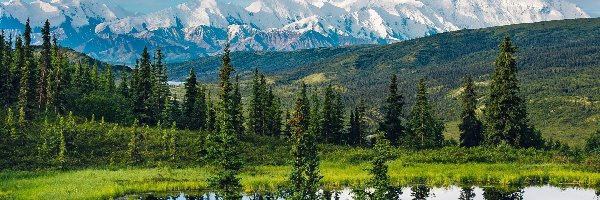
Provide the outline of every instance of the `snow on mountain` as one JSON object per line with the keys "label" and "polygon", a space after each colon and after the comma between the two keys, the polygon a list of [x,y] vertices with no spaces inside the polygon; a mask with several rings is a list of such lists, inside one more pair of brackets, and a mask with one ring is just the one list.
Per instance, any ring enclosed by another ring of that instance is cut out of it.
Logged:
{"label": "snow on mountain", "polygon": [[226,42],[230,42],[235,50],[285,50],[357,44],[385,44],[450,31],[540,21],[590,17],[575,4],[562,0],[357,0],[255,0],[246,7],[226,3],[216,0],[195,0],[152,13],[136,16],[117,7],[113,7],[90,0],[40,0],[30,3],[24,3],[18,0],[13,0],[9,2],[0,4],[0,26],[7,27],[10,22],[23,22],[29,16],[34,25],[41,24],[46,19],[57,26],[55,33],[62,33],[64,42],[69,46],[98,58],[119,63],[132,63],[137,56],[135,52],[147,45],[153,48],[161,47],[171,61],[179,61],[219,53]]}

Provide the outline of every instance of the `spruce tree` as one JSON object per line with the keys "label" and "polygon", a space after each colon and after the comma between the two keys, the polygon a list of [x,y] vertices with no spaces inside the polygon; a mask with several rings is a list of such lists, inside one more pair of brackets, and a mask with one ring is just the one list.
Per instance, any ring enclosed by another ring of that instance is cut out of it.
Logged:
{"label": "spruce tree", "polygon": [[505,37],[503,41],[500,45],[500,55],[496,61],[495,67],[490,86],[490,93],[484,110],[486,126],[486,143],[492,145],[497,145],[501,143],[506,143],[514,147],[540,147],[544,144],[540,134],[530,126],[526,108],[526,101],[519,95],[520,91],[517,78],[517,63],[513,55],[516,51],[517,47],[513,45],[509,37]]}
{"label": "spruce tree", "polygon": [[65,92],[64,92],[66,88],[65,71],[64,71],[67,67],[67,59],[63,59],[62,55],[59,51],[56,38],[53,38],[52,55],[52,67],[49,74],[48,81],[48,90],[47,88],[48,96],[48,107],[54,109],[54,111],[59,113],[63,113],[65,109]]}
{"label": "spruce tree", "polygon": [[52,68],[51,51],[51,46],[50,25],[47,19],[42,30],[42,36],[43,40],[42,47],[39,77],[38,84],[37,82],[38,87],[37,89],[38,101],[37,101],[39,109],[45,109],[48,103],[48,90],[47,92],[48,86],[48,71]]}
{"label": "spruce tree", "polygon": [[477,103],[477,98],[473,81],[469,75],[465,79],[464,87],[464,91],[461,98],[462,102],[461,123],[459,124],[460,136],[460,145],[463,147],[471,147],[478,146],[482,144],[484,140],[483,131],[483,127],[482,122],[478,120],[476,115]]}
{"label": "spruce tree", "polygon": [[219,76],[220,78],[219,86],[220,90],[219,96],[220,100],[219,105],[218,121],[220,126],[218,134],[209,134],[208,141],[212,144],[209,149],[209,153],[211,157],[217,160],[215,164],[218,170],[217,174],[209,179],[209,186],[217,190],[218,196],[225,200],[229,200],[240,199],[242,189],[238,175],[242,167],[242,162],[239,151],[240,146],[238,137],[241,133],[236,132],[235,127],[239,125],[234,121],[233,88],[230,81],[234,68],[231,64],[229,45],[227,45],[224,50],[224,54],[222,58],[222,65]]}
{"label": "spruce tree", "polygon": [[60,167],[65,167],[67,162],[68,162],[67,153],[67,144],[65,134],[67,127],[68,127],[64,119],[64,117],[59,117],[59,147],[57,161]]}
{"label": "spruce tree", "polygon": [[2,82],[0,82],[0,106],[2,106],[2,108],[8,107],[10,104],[10,99],[12,87],[11,82],[10,66],[5,64],[5,58],[6,48],[10,48],[12,47],[7,47],[5,41],[5,34],[3,30],[2,30],[0,34],[0,80],[2,80]]}
{"label": "spruce tree", "polygon": [[356,146],[360,146],[364,145],[364,131],[363,129],[365,128],[362,120],[364,115],[364,108],[361,101],[359,106],[355,107],[355,109],[351,111],[349,119],[349,124],[347,140],[350,145]]}
{"label": "spruce tree", "polygon": [[147,48],[144,48],[137,76],[138,79],[136,85],[135,89],[134,106],[134,112],[139,119],[142,124],[156,124],[156,116],[152,109],[152,105],[151,98],[154,95],[152,91],[153,79],[151,68],[150,57],[149,53]]}
{"label": "spruce tree", "polygon": [[201,123],[199,123],[197,115],[198,113],[196,109],[197,105],[196,101],[199,96],[198,93],[198,86],[195,72],[193,68],[192,68],[188,77],[184,84],[185,90],[184,102],[183,107],[183,116],[186,123],[185,123],[184,127],[194,130],[200,128]]}
{"label": "spruce tree", "polygon": [[27,109],[25,109],[26,114],[28,117],[32,117],[30,112],[34,109],[38,107],[38,97],[37,93],[38,89],[39,71],[38,64],[35,60],[33,52],[33,48],[31,47],[32,37],[31,39],[32,30],[30,26],[30,21],[28,18],[25,25],[24,36],[23,34],[24,40],[24,47],[23,51],[24,55],[25,63],[27,73],[27,77],[26,81],[22,81],[21,84],[25,83],[27,87]]}
{"label": "spruce tree", "polygon": [[255,68],[254,72],[252,88],[252,95],[250,100],[249,111],[248,124],[250,133],[256,135],[261,135],[265,133],[265,124],[264,120],[265,120],[264,114],[265,110],[264,104],[265,94],[265,88],[264,90],[265,85],[262,84],[261,80],[261,76],[257,68]]}
{"label": "spruce tree", "polygon": [[334,90],[332,85],[329,85],[326,89],[324,98],[323,102],[322,117],[323,118],[322,139],[326,143],[334,143],[341,144],[341,137],[343,125],[343,111],[344,109],[342,104],[340,95]]}
{"label": "spruce tree", "polygon": [[325,141],[325,138],[323,132],[324,127],[323,116],[323,106],[317,90],[316,91],[316,87],[310,98],[310,107],[309,114],[310,112],[309,118],[309,122],[308,131],[317,136],[320,141]]}
{"label": "spruce tree", "polygon": [[196,99],[194,108],[195,110],[195,114],[193,115],[194,119],[193,123],[197,124],[196,127],[202,129],[207,129],[208,106],[207,103],[206,90],[205,86],[198,86]]}
{"label": "spruce tree", "polygon": [[127,98],[131,97],[130,96],[130,89],[128,85],[128,76],[125,65],[123,67],[121,71],[121,81],[119,86],[119,90],[120,94]]}
{"label": "spruce tree", "polygon": [[318,190],[320,186],[320,182],[321,178],[318,167],[319,163],[317,141],[317,136],[309,130],[310,118],[310,105],[307,93],[306,85],[302,82],[302,88],[300,93],[296,99],[291,121],[291,138],[292,148],[291,153],[293,157],[292,171],[289,177],[288,183],[289,185],[289,199],[296,200],[307,200],[318,199]]}
{"label": "spruce tree", "polygon": [[238,74],[235,79],[235,83],[233,91],[232,102],[232,113],[234,128],[235,132],[236,132],[241,135],[244,131],[243,122],[244,124],[243,113],[242,96],[241,96],[239,76]]}
{"label": "spruce tree", "polygon": [[376,143],[374,147],[374,152],[373,158],[371,161],[372,168],[368,172],[372,175],[367,185],[371,188],[375,190],[370,194],[371,200],[390,200],[399,199],[399,195],[402,194],[401,189],[390,184],[390,178],[388,172],[388,167],[386,163],[392,158],[391,151],[390,142],[384,138],[380,135],[376,135]]}
{"label": "spruce tree", "polygon": [[406,140],[413,147],[419,149],[435,148],[442,147],[444,140],[443,132],[444,130],[444,124],[435,117],[433,110],[429,103],[427,90],[424,78],[421,78],[418,85],[415,104],[410,113],[408,118],[409,128]]}
{"label": "spruce tree", "polygon": [[405,136],[406,132],[402,122],[404,101],[403,103],[403,97],[398,91],[397,76],[393,74],[389,88],[389,92],[384,109],[384,121],[379,124],[379,130],[384,132],[385,134],[384,138],[388,139],[392,144],[397,145],[405,145],[406,142],[401,141]]}
{"label": "spruce tree", "polygon": [[24,57],[24,49],[20,48],[22,44],[20,37],[17,37],[16,42],[17,49],[16,50],[17,61],[16,65],[21,67],[21,78],[19,83],[20,87],[18,99],[19,116],[26,119],[31,115],[29,114],[30,108],[30,101],[29,94],[31,93],[29,85],[30,76],[30,72],[27,68]]}
{"label": "spruce tree", "polygon": [[281,103],[280,99],[276,97],[275,96],[272,88],[269,88],[268,92],[267,93],[266,109],[265,114],[265,127],[267,130],[267,134],[270,136],[278,136],[281,134],[281,130],[282,124],[281,125],[282,117],[282,112],[280,107]]}
{"label": "spruce tree", "polygon": [[115,91],[116,90],[115,81],[113,74],[112,66],[108,64],[104,70],[102,77],[102,87],[103,91],[107,93],[112,95]]}

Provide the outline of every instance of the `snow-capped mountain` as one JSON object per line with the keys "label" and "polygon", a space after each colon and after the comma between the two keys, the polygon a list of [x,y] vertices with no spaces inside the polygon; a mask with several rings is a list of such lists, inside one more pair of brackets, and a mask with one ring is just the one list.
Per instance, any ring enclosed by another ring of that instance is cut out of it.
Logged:
{"label": "snow-capped mountain", "polygon": [[46,18],[53,24],[62,44],[87,53],[93,57],[117,63],[132,63],[138,55],[134,54],[146,45],[152,48],[161,47],[171,61],[179,61],[201,56],[219,53],[226,42],[230,42],[235,50],[289,50],[357,44],[385,44],[447,31],[552,20],[590,17],[574,4],[564,0],[366,0],[255,0],[246,7],[214,0],[195,0],[159,11],[143,15],[133,15],[120,8],[98,3],[92,0],[40,0],[30,3],[24,3],[18,0],[0,4],[0,28],[21,28],[26,18],[30,17],[33,25],[41,25]]}

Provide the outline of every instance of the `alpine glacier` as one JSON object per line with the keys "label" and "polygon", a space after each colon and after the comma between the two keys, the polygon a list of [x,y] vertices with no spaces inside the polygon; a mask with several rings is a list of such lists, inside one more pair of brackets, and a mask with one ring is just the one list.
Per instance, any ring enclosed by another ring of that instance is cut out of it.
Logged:
{"label": "alpine glacier", "polygon": [[0,28],[16,33],[21,29],[28,17],[37,31],[48,18],[53,26],[53,32],[60,40],[61,44],[83,52],[96,58],[118,64],[130,64],[134,62],[140,49],[147,45],[150,49],[161,48],[166,55],[169,61],[180,61],[219,53],[226,42],[231,42],[233,50],[288,50],[361,44],[385,44],[449,31],[542,21],[590,17],[581,8],[565,0],[365,0],[255,0],[246,7],[214,0],[194,0],[155,12],[142,15],[133,14],[119,7],[98,3],[93,0],[39,0],[29,3],[18,0],[0,3]]}

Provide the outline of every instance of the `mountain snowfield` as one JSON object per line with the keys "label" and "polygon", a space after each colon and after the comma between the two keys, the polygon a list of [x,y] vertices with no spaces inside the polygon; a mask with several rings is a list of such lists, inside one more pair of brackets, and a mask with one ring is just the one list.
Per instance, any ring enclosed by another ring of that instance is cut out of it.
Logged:
{"label": "mountain snowfield", "polygon": [[14,30],[20,29],[29,16],[34,27],[40,27],[47,18],[54,27],[53,31],[61,41],[62,45],[70,47],[99,59],[119,64],[128,64],[133,63],[140,49],[147,45],[151,48],[162,48],[170,61],[180,61],[219,53],[228,40],[234,50],[287,50],[360,44],[385,44],[449,31],[542,21],[590,17],[585,12],[574,4],[564,0],[364,0],[255,0],[246,7],[214,0],[193,0],[174,7],[143,15],[135,15],[121,8],[96,2],[92,0],[40,0],[29,3],[14,0],[0,4],[0,28]]}

